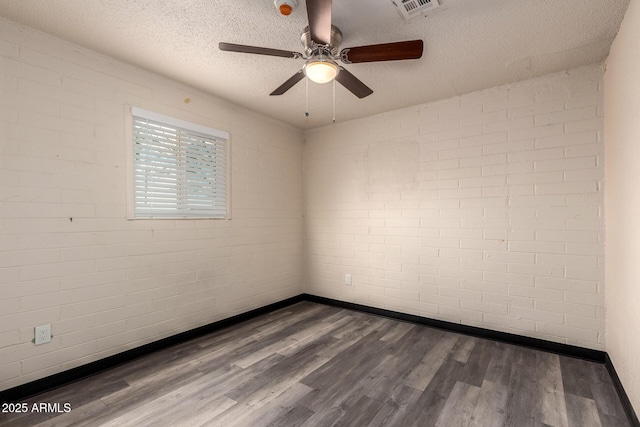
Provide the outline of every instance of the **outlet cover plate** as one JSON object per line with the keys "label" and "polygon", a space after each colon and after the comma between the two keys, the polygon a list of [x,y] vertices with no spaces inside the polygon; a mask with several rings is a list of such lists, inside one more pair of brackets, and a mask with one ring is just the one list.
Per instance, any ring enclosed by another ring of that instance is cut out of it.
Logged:
{"label": "outlet cover plate", "polygon": [[34,341],[35,345],[39,345],[47,343],[51,341],[51,324],[44,325],[35,327],[35,339]]}

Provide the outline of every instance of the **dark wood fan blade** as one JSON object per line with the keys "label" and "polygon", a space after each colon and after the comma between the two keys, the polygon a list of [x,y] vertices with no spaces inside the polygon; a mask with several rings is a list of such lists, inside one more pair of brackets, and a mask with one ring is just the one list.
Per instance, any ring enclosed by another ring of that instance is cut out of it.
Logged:
{"label": "dark wood fan blade", "polygon": [[289,51],[267,48],[243,45],[235,44],[231,43],[219,42],[219,49],[223,51],[227,51],[244,53],[257,54],[282,57],[289,58],[301,58],[303,55],[297,52]]}
{"label": "dark wood fan blade", "polygon": [[416,59],[421,58],[423,51],[423,40],[413,40],[411,41],[406,41],[348,48],[343,49],[340,53],[341,60],[345,63],[356,63]]}
{"label": "dark wood fan blade", "polygon": [[330,44],[331,38],[332,6],[332,0],[307,0],[306,3],[311,39],[318,44]]}
{"label": "dark wood fan blade", "polygon": [[374,92],[361,81],[352,74],[342,67],[340,67],[340,71],[335,79],[346,88],[359,98],[363,98],[373,93]]}
{"label": "dark wood fan blade", "polygon": [[304,71],[300,70],[270,94],[272,96],[279,95],[283,94],[304,78]]}

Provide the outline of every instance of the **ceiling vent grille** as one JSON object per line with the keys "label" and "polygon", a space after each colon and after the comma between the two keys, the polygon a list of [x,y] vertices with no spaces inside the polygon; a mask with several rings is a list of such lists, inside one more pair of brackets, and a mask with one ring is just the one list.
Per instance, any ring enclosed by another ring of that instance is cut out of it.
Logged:
{"label": "ceiling vent grille", "polygon": [[398,11],[405,21],[421,16],[424,16],[428,12],[440,6],[438,0],[392,0],[392,2]]}

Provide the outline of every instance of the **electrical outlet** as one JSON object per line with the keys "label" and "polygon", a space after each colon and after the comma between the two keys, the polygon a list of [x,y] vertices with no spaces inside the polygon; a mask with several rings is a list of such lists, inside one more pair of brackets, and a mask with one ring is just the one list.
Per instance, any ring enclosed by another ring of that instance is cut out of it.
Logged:
{"label": "electrical outlet", "polygon": [[352,285],[352,275],[350,274],[345,274],[345,284],[348,285]]}
{"label": "electrical outlet", "polygon": [[44,325],[35,327],[35,338],[34,342],[36,345],[44,344],[50,342],[52,337],[51,332],[51,324]]}

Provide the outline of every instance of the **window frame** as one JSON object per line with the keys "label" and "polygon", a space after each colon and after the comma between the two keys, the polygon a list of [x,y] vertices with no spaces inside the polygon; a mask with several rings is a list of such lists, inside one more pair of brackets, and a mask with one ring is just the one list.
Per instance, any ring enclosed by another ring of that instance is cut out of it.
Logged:
{"label": "window frame", "polygon": [[[127,194],[127,219],[132,220],[183,219],[199,219],[210,220],[231,219],[231,184],[230,180],[231,174],[231,142],[230,133],[192,122],[133,106],[127,104],[125,108],[126,136],[126,172]],[[136,183],[135,170],[134,147],[134,117],[155,121],[174,127],[224,140],[225,170],[225,176],[226,184],[225,193],[226,214],[222,216],[190,216],[187,211],[184,215],[136,216],[136,196],[135,187]]]}

